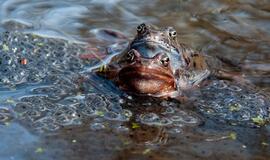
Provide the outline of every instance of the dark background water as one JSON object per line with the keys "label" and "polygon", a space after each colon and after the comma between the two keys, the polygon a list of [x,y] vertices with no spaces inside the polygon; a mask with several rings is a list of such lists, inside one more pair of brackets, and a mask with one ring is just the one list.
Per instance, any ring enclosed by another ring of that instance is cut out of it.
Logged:
{"label": "dark background water", "polygon": [[[52,1],[6,0],[0,0],[0,31],[12,31],[17,30],[29,33],[33,33],[47,37],[54,37],[76,42],[85,42],[94,47],[103,48],[108,45],[115,43],[115,39],[98,34],[97,30],[103,28],[120,31],[130,38],[134,35],[136,26],[143,22],[162,27],[167,26],[173,26],[177,31],[180,41],[188,44],[194,48],[211,55],[221,55],[231,59],[241,67],[241,72],[260,89],[266,92],[270,92],[270,21],[270,2],[266,0],[206,0],[202,1],[190,0],[144,0],[140,1],[130,0],[101,0],[79,1],[67,0],[63,1],[57,0]],[[133,120],[127,121],[123,120],[119,128],[119,122],[110,121],[104,122],[98,118],[94,117],[75,127],[63,127],[59,132],[41,133],[32,132],[30,128],[20,124],[17,120],[7,125],[0,125],[1,142],[0,147],[0,159],[139,159],[245,159],[269,159],[270,155],[269,142],[269,125],[255,130],[248,127],[221,126],[217,123],[210,121],[204,124],[186,120],[191,124],[178,124],[186,127],[177,127],[168,129],[161,125],[154,126],[142,124],[138,124]],[[161,103],[157,99],[139,103],[124,103],[131,112],[139,114],[143,112],[152,112],[161,108],[162,111],[155,111],[164,113]],[[2,101],[15,94],[22,95],[33,86],[29,86],[18,91],[10,92],[0,91]],[[174,109],[176,114],[187,114],[178,109]],[[147,110],[139,107],[148,105],[152,106]],[[107,127],[114,125],[118,127]]]}

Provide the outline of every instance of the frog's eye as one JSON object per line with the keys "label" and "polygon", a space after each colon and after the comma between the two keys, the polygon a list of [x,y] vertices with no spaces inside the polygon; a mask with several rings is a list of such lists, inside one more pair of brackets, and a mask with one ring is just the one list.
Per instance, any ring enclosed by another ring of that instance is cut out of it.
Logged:
{"label": "frog's eye", "polygon": [[137,32],[139,33],[143,33],[145,31],[146,27],[147,26],[143,23],[141,24],[137,27]]}
{"label": "frog's eye", "polygon": [[169,28],[169,37],[174,38],[177,36],[177,31],[176,33],[175,29],[171,28]]}

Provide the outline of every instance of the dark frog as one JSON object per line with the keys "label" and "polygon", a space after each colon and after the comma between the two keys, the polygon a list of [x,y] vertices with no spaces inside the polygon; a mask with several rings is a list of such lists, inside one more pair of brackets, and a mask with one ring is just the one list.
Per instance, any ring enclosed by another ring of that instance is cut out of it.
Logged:
{"label": "dark frog", "polygon": [[109,64],[106,65],[106,69],[98,72],[100,74],[112,80],[123,90],[139,94],[145,94],[154,96],[171,97],[184,90],[198,85],[211,74],[206,62],[205,57],[202,53],[193,50],[182,44],[178,43],[177,38],[177,33],[171,26],[163,29],[155,29],[144,24],[142,24],[137,27],[137,35],[130,43],[127,49],[120,54],[112,58]]}

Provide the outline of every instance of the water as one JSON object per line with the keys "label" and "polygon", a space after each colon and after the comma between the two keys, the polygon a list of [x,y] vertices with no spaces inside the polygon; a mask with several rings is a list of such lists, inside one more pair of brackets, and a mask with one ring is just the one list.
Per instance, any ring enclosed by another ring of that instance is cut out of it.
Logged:
{"label": "water", "polygon": [[[125,38],[121,37],[115,38],[105,33],[100,29],[111,29],[123,33],[129,40],[135,34],[135,27],[143,21],[158,26],[172,26],[177,30],[180,41],[189,45],[210,55],[222,55],[242,67],[224,66],[227,70],[240,71],[264,94],[270,92],[270,62],[269,52],[270,30],[269,18],[270,4],[267,0],[249,1],[206,0],[201,2],[191,0],[151,1],[116,0],[66,1],[51,1],[1,0],[0,5],[0,32],[10,31],[6,34],[1,33],[0,104],[0,134],[1,138],[0,151],[0,159],[8,160],[19,159],[139,159],[225,159],[270,159],[270,130],[269,125],[258,127],[245,121],[258,113],[267,117],[267,107],[270,102],[255,91],[247,92],[237,88],[242,86],[229,87],[220,94],[212,95],[213,88],[207,88],[200,90],[203,96],[209,97],[207,103],[199,99],[197,108],[194,103],[183,105],[176,101],[142,97],[134,97],[122,92],[108,81],[94,75],[85,73],[107,55],[105,51],[109,49],[110,53],[119,53],[127,44]],[[236,100],[248,99],[251,103],[244,101],[237,103],[230,103]],[[218,107],[219,104],[227,104],[230,108]],[[258,108],[249,110],[253,104]],[[95,56],[85,58],[89,53]],[[28,64],[22,63],[25,58]]]}

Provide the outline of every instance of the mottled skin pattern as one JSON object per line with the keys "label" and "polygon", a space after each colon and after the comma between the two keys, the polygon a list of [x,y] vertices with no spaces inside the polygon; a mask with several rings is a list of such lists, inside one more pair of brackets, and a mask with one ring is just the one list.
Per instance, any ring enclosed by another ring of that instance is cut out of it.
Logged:
{"label": "mottled skin pattern", "polygon": [[115,82],[122,90],[129,91],[133,93],[165,97],[174,97],[179,95],[184,90],[195,87],[210,75],[210,71],[207,65],[205,55],[197,51],[195,51],[185,45],[178,42],[176,32],[171,26],[163,29],[155,29],[142,23],[137,28],[137,34],[133,40],[130,43],[127,49],[122,52],[111,59],[110,63],[105,66],[106,69],[99,70],[97,73]]}

